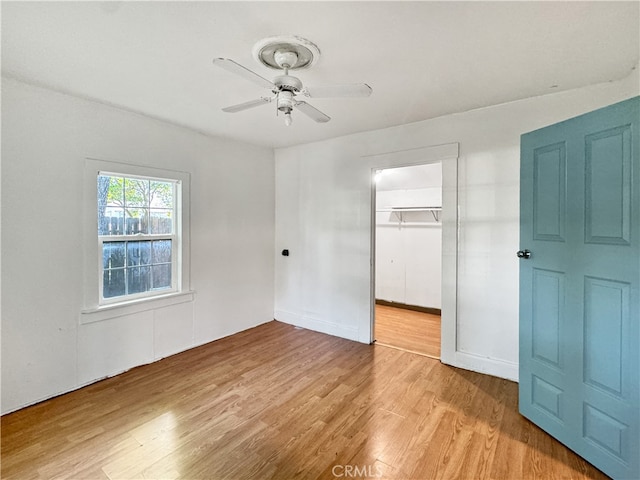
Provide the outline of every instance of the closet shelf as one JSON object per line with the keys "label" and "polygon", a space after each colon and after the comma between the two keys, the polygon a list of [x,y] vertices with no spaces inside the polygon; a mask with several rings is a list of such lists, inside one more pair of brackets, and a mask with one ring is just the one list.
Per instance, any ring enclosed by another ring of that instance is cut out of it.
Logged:
{"label": "closet shelf", "polygon": [[421,211],[441,211],[443,207],[384,207],[375,211],[380,212],[394,212]]}
{"label": "closet shelf", "polygon": [[402,214],[406,212],[423,212],[421,211],[431,212],[435,221],[438,222],[440,221],[440,215],[443,207],[438,207],[434,206],[430,207],[407,207],[391,206],[389,207],[384,207],[376,210],[376,212],[390,212],[396,214],[400,222],[404,221],[403,220]]}

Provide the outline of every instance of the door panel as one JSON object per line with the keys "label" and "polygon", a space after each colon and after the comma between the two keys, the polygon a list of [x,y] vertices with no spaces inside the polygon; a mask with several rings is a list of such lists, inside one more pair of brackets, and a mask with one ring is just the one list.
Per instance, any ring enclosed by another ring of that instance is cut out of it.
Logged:
{"label": "door panel", "polygon": [[561,346],[561,341],[564,319],[564,304],[565,292],[564,287],[565,277],[564,273],[535,268],[533,272],[533,285],[532,332],[532,354],[538,360],[562,371]]}
{"label": "door panel", "polygon": [[586,136],[586,192],[585,212],[586,224],[585,243],[618,244],[629,245],[631,202],[631,138],[630,125]]}
{"label": "door panel", "polygon": [[629,452],[628,443],[628,426],[621,423],[612,417],[585,402],[585,411],[584,415],[585,421],[585,438],[593,443],[609,452],[624,462],[627,460],[626,454]]}
{"label": "door panel", "polygon": [[587,277],[585,281],[584,350],[584,381],[591,386],[602,389],[617,397],[622,398],[622,374],[625,363],[629,361],[628,352],[623,352],[624,337],[625,329],[629,334],[627,324],[629,317],[628,305],[629,301],[629,284],[596,278]]}
{"label": "door panel", "polygon": [[639,97],[521,136],[521,248],[531,250],[531,257],[520,259],[520,411],[525,416],[609,475],[615,478],[639,478],[640,426],[640,356],[640,156],[640,101]]}
{"label": "door panel", "polygon": [[553,419],[563,423],[564,411],[564,391],[551,383],[533,374],[532,379],[532,393],[531,400],[533,405],[546,413],[551,415]]}
{"label": "door panel", "polygon": [[533,199],[534,221],[533,231],[535,240],[564,241],[565,223],[566,185],[565,181],[566,161],[566,151],[564,143],[537,148],[534,153]]}

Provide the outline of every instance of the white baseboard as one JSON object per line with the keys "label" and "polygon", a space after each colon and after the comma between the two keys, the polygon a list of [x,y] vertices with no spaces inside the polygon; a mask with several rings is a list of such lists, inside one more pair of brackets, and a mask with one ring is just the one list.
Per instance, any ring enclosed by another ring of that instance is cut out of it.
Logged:
{"label": "white baseboard", "polygon": [[464,352],[456,351],[451,358],[442,358],[442,362],[448,365],[468,370],[518,382],[519,374],[519,364],[503,360],[479,356]]}
{"label": "white baseboard", "polygon": [[315,331],[355,341],[359,341],[358,336],[358,329],[354,326],[347,326],[328,321],[308,315],[303,315],[292,312],[281,310],[275,310],[275,319],[282,322]]}

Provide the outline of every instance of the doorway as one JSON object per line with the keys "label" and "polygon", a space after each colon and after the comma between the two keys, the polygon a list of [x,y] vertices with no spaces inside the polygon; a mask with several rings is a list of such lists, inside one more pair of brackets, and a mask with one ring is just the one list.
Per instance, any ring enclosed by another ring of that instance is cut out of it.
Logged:
{"label": "doorway", "polygon": [[442,162],[376,170],[374,194],[375,218],[374,238],[375,286],[374,324],[374,338],[378,344],[401,349],[439,359],[441,354],[442,258]]}

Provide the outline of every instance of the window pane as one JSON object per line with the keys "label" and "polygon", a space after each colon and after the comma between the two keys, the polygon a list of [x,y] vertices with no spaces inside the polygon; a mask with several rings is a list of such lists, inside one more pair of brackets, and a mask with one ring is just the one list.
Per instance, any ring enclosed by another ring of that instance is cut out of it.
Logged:
{"label": "window pane", "polygon": [[128,207],[149,207],[149,180],[125,178],[125,184],[124,188],[125,194],[125,205]]}
{"label": "window pane", "polygon": [[104,242],[103,245],[103,269],[110,269],[125,266],[125,242]]}
{"label": "window pane", "polygon": [[138,242],[127,242],[127,266],[149,265],[151,262],[151,241],[142,241]]}
{"label": "window pane", "polygon": [[164,209],[163,210],[157,209],[152,209],[150,212],[150,234],[169,234],[173,233],[173,225],[172,210]]}
{"label": "window pane", "polygon": [[172,240],[160,240],[152,242],[152,264],[166,263],[170,263],[172,256]]}
{"label": "window pane", "polygon": [[[124,204],[124,192],[123,188],[124,182],[124,178],[99,175],[97,184],[98,226],[98,231],[99,235],[103,235],[116,234],[117,226],[110,217],[114,216],[118,217],[122,217],[123,213],[121,209]],[[108,230],[111,225],[111,231]],[[121,230],[119,234],[123,234]]]}
{"label": "window pane", "polygon": [[150,266],[144,266],[142,267],[133,267],[127,268],[127,293],[130,294],[145,292],[150,289]]}
{"label": "window pane", "polygon": [[173,208],[174,204],[173,198],[174,184],[170,182],[150,181],[150,199],[149,206],[153,208]]}
{"label": "window pane", "polygon": [[125,274],[124,269],[118,269],[114,270],[105,270],[103,274],[103,297],[108,298],[125,295]]}
{"label": "window pane", "polygon": [[124,178],[120,177],[110,176],[105,177],[109,179],[109,185],[107,195],[107,206],[113,206],[115,205],[120,206],[124,206]]}
{"label": "window pane", "polygon": [[107,176],[103,176],[99,175],[97,183],[97,195],[98,217],[98,229],[99,235],[105,235],[107,230],[106,226],[105,211],[107,204],[107,197],[110,179],[111,178]]}
{"label": "window pane", "polygon": [[107,206],[104,212],[104,218],[101,222],[99,218],[99,235],[124,235],[124,207],[113,207]]}
{"label": "window pane", "polygon": [[140,208],[126,208],[126,235],[132,235],[140,233],[144,234],[148,233],[148,210]]}
{"label": "window pane", "polygon": [[152,266],[153,284],[154,289],[167,288],[171,288],[171,266],[169,263],[164,265],[156,265]]}

